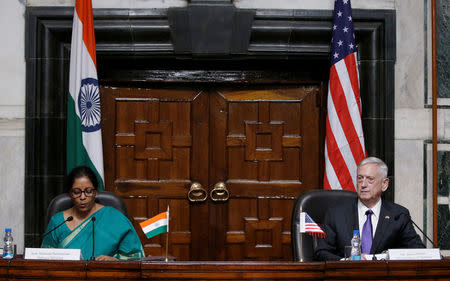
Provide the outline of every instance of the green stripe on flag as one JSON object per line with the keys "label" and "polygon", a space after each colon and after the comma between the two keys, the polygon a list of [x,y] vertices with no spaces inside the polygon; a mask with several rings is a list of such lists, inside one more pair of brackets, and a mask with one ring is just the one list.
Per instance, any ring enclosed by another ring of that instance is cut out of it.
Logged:
{"label": "green stripe on flag", "polygon": [[155,236],[160,234],[168,232],[167,231],[167,225],[163,225],[147,233],[146,234],[147,238],[151,238]]}
{"label": "green stripe on flag", "polygon": [[75,103],[71,95],[69,93],[68,98],[67,127],[66,152],[66,169],[68,174],[74,167],[80,166],[87,166],[91,168],[94,172],[96,174],[99,185],[98,188],[100,190],[104,190],[104,185],[103,181],[96,168],[93,164],[83,144],[82,139],[81,121],[76,113],[75,108]]}

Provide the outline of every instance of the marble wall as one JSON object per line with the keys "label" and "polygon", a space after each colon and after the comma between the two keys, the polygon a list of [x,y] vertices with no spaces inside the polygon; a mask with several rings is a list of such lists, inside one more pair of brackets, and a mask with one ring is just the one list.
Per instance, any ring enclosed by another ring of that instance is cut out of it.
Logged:
{"label": "marble wall", "polygon": [[438,0],[437,3],[437,30],[440,32],[437,32],[437,47],[438,45],[437,53],[438,59],[437,63],[438,97],[441,98],[450,98],[450,68],[448,68],[450,61],[450,48],[448,48],[450,41],[450,0]]}
{"label": "marble wall", "polygon": [[421,199],[424,197],[424,177],[423,146],[424,140],[431,139],[431,110],[424,107],[425,74],[424,66],[426,42],[424,38],[424,0],[414,0],[412,1],[396,1],[395,6],[397,13],[397,59],[395,69],[395,172],[395,194],[396,202],[408,208],[414,221],[424,227],[424,205]]}
{"label": "marble wall", "polygon": [[437,0],[437,20],[436,24],[437,32],[437,92],[440,115],[443,116],[443,135],[439,138],[438,151],[438,243],[441,248],[446,250],[446,253],[450,253],[450,194],[449,190],[450,178],[450,136],[446,133],[450,127],[449,119],[450,113],[450,70],[448,66],[450,62],[450,0]]}
{"label": "marble wall", "polygon": [[[432,94],[431,65],[431,0],[396,1],[397,21],[397,46],[395,119],[396,133],[395,137],[396,181],[395,197],[397,202],[408,207],[414,220],[422,227],[429,236],[433,237],[432,176],[432,131],[431,98]],[[448,72],[450,36],[448,32],[450,21],[450,0],[437,0],[437,29],[438,77],[438,165],[439,169],[438,174],[439,189],[438,198],[438,237],[439,245],[446,255],[450,254],[449,217],[450,219],[448,184],[450,165],[448,151],[450,151],[449,139],[450,95],[449,88],[450,82]]]}
{"label": "marble wall", "polygon": [[438,151],[438,175],[439,177],[438,186],[438,243],[442,249],[450,249],[450,212],[449,208],[450,194],[449,186],[450,182],[450,151],[441,149],[441,151]]}
{"label": "marble wall", "polygon": [[[409,208],[414,220],[431,234],[430,183],[430,171],[429,142],[431,138],[431,112],[428,104],[431,93],[430,20],[430,0],[352,0],[352,7],[358,9],[395,9],[397,28],[397,60],[395,70],[395,111],[395,164],[396,168],[395,187],[395,197],[397,202]],[[0,2],[0,27],[3,38],[7,38],[3,44],[0,54],[0,87],[2,91],[0,98],[0,157],[0,187],[2,191],[0,198],[0,227],[10,226],[14,228],[15,239],[21,252],[23,248],[24,202],[24,120],[25,100],[24,13],[27,6],[72,6],[75,0],[10,0]],[[234,0],[235,5],[240,8],[279,9],[332,9],[334,0],[316,0]],[[186,0],[93,0],[93,8],[163,8],[188,5]],[[450,140],[450,111],[442,107],[439,111],[439,138]],[[447,160],[441,160],[441,171],[448,171]],[[441,152],[441,159],[447,159],[447,152]]]}
{"label": "marble wall", "polygon": [[25,34],[24,25],[25,1],[2,1],[0,5],[0,32],[3,38],[0,56],[0,160],[0,234],[3,238],[4,228],[8,227],[12,228],[12,233],[19,252],[23,252],[24,234],[24,209],[25,137],[25,73],[24,42]]}

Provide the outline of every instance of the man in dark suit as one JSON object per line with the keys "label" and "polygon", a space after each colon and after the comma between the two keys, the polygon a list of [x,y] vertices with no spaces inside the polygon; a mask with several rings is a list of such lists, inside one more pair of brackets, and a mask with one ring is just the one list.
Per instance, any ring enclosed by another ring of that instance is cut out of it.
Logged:
{"label": "man in dark suit", "polygon": [[397,204],[381,199],[382,193],[387,190],[389,182],[387,175],[388,168],[386,164],[381,160],[375,157],[370,157],[365,159],[358,165],[357,172],[357,192],[358,198],[351,202],[346,202],[337,206],[328,209],[324,218],[323,227],[327,235],[326,239],[319,239],[315,251],[316,260],[339,260],[344,257],[345,246],[349,246],[353,235],[353,230],[360,230],[360,235],[362,243],[362,255],[364,260],[365,254],[377,254],[391,248],[423,248],[425,247],[414,229],[410,220],[409,211],[405,208]]}

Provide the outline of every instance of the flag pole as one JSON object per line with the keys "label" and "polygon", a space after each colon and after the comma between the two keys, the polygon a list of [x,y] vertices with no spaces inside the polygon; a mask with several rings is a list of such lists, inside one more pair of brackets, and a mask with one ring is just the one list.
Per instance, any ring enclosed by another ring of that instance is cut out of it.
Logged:
{"label": "flag pole", "polygon": [[170,218],[169,213],[170,215],[169,210],[169,206],[168,204],[167,211],[167,225],[166,242],[166,253],[165,262],[166,262],[170,261],[168,259],[168,248],[169,238],[168,240],[169,236],[169,222]]}
{"label": "flag pole", "polygon": [[[303,223],[302,220],[302,216],[301,214],[303,211],[301,206],[300,211],[300,220],[299,224],[300,228],[300,236],[299,234],[300,245],[303,245],[303,236],[301,231],[301,227],[302,223],[304,224],[304,221]],[[300,262],[303,262],[304,261],[303,252],[301,251],[299,251],[299,256]]]}

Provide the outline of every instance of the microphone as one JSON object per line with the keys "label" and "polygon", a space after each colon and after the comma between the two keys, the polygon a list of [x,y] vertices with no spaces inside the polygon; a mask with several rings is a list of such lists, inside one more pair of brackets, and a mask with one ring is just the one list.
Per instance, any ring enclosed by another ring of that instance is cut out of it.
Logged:
{"label": "microphone", "polygon": [[434,247],[434,248],[438,248],[437,246],[422,230],[412,219],[410,215],[405,213],[400,213],[393,218],[396,220],[398,220],[399,219],[401,215],[405,215],[410,222],[424,235],[427,240],[431,242]]}
{"label": "microphone", "polygon": [[93,248],[92,246],[93,251],[92,249],[92,255],[90,259],[92,261],[96,260],[95,259],[94,252],[95,254],[95,221],[96,219],[94,215],[91,219],[92,223],[92,233],[93,231],[92,235],[93,239],[92,240]]}
{"label": "microphone", "polygon": [[41,240],[43,238],[61,226],[65,223],[73,220],[73,218],[74,217],[70,216],[69,217],[58,225],[49,231],[45,233],[41,236]]}

